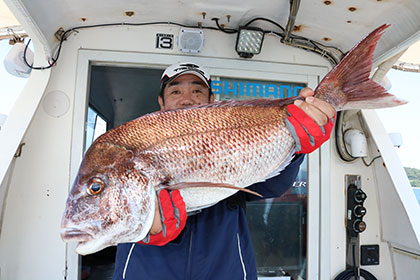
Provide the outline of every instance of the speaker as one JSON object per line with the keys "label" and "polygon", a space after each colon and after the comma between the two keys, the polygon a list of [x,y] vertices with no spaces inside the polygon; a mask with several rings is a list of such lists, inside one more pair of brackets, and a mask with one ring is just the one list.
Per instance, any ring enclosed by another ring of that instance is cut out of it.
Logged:
{"label": "speaker", "polygon": [[[29,77],[32,69],[25,64],[23,57],[25,48],[25,44],[21,42],[17,42],[11,49],[6,56],[4,60],[4,66],[7,72],[14,76],[26,78]],[[34,56],[32,51],[28,47],[26,54],[26,59],[28,64],[32,65]]]}
{"label": "speaker", "polygon": [[197,53],[201,51],[203,47],[204,43],[204,35],[203,30],[199,29],[191,29],[181,28],[178,38],[178,44],[179,48],[182,52],[193,53]]}

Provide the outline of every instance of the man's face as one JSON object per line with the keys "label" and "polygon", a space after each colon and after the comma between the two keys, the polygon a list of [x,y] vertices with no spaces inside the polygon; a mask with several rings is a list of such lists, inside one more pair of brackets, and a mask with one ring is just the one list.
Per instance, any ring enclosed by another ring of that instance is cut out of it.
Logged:
{"label": "man's face", "polygon": [[192,74],[186,74],[178,77],[172,81],[168,83],[164,89],[163,96],[164,96],[163,100],[159,95],[158,101],[162,111],[165,110],[185,108],[191,107],[197,105],[201,105],[211,103],[214,101],[214,95],[210,94],[209,90],[202,80],[198,77]]}

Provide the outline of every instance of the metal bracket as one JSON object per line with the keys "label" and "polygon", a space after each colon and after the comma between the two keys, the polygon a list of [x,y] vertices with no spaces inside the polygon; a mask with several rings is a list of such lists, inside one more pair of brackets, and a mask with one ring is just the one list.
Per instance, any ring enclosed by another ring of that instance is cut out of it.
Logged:
{"label": "metal bracket", "polygon": [[19,145],[17,150],[14,156],[16,158],[21,157],[22,151],[23,146],[27,143],[22,142],[24,143],[22,143]]}
{"label": "metal bracket", "polygon": [[353,184],[358,188],[356,189],[361,189],[361,176],[359,175],[345,175],[345,178],[346,188],[352,184]]}
{"label": "metal bracket", "polygon": [[54,34],[54,35],[58,42],[59,40],[59,43],[62,39],[62,35],[63,36],[65,32],[63,28],[61,26]]}

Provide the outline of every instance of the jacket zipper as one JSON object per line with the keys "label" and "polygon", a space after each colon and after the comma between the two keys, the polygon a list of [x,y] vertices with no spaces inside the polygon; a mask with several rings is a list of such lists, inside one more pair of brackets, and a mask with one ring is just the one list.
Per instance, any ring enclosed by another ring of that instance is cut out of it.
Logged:
{"label": "jacket zipper", "polygon": [[123,272],[122,279],[125,279],[126,275],[126,271],[129,263],[130,257],[131,259],[131,254],[133,250],[135,245],[137,244],[135,243],[133,243],[128,254],[126,262],[124,268]]}
{"label": "jacket zipper", "polygon": [[[191,264],[192,260],[192,256],[193,238],[193,230],[191,230],[190,233],[190,240],[189,245],[188,258],[187,262],[186,279],[192,280],[192,268]],[[190,218],[197,220],[197,215],[195,215]]]}
{"label": "jacket zipper", "polygon": [[193,232],[191,231],[189,247],[188,257],[187,268],[187,279],[191,279],[192,275],[191,269],[191,261],[193,238]]}
{"label": "jacket zipper", "polygon": [[247,274],[245,264],[243,260],[241,247],[239,233],[237,233],[238,250],[239,254],[240,260],[242,267],[244,275],[244,280],[246,280]]}

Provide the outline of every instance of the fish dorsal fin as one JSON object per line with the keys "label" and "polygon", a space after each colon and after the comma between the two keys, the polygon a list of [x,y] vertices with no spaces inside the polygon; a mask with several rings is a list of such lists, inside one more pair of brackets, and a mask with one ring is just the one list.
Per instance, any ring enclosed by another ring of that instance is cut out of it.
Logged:
{"label": "fish dorsal fin", "polygon": [[201,182],[200,182],[180,182],[182,183],[178,183],[166,186],[164,187],[170,190],[189,188],[212,187],[233,189],[246,192],[260,197],[264,197],[262,195],[256,192],[252,191],[248,189],[242,188],[228,184],[224,183]]}

